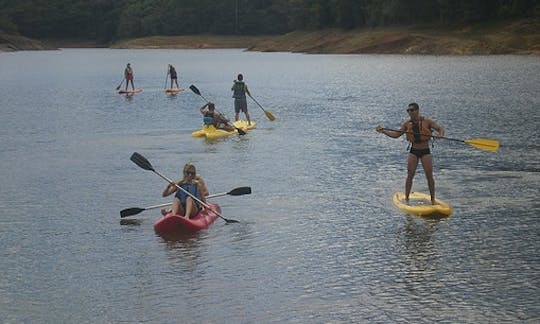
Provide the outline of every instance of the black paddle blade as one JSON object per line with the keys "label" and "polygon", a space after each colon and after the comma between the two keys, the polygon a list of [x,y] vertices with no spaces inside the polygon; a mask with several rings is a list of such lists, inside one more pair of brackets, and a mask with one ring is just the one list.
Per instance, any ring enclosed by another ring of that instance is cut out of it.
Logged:
{"label": "black paddle blade", "polygon": [[251,187],[239,187],[232,190],[227,193],[228,195],[237,196],[247,194],[251,194]]}
{"label": "black paddle blade", "polygon": [[223,219],[227,222],[225,223],[240,223],[239,221],[231,219],[225,219],[225,218]]}
{"label": "black paddle blade", "polygon": [[150,162],[143,156],[140,154],[136,152],[134,152],[130,158],[132,162],[133,162],[143,169],[151,171],[154,171],[154,169]]}
{"label": "black paddle blade", "polygon": [[198,95],[202,95],[201,94],[199,90],[196,86],[192,85],[191,84],[189,88],[196,94]]}
{"label": "black paddle blade", "polygon": [[245,131],[239,128],[236,128],[240,136],[241,135],[245,135],[247,133]]}
{"label": "black paddle blade", "polygon": [[139,208],[135,207],[133,208],[129,208],[125,209],[120,212],[121,218],[130,216],[138,214],[145,210],[144,208]]}

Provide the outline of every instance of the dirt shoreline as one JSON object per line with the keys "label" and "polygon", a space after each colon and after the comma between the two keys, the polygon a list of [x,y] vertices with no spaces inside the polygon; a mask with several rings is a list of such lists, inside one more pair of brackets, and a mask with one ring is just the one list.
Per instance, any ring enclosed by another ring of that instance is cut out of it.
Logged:
{"label": "dirt shoreline", "polygon": [[[284,35],[274,36],[228,36],[206,35],[182,36],[155,36],[118,41],[112,44],[101,44],[90,41],[68,40],[45,40],[38,45],[28,46],[28,39],[25,39],[26,49],[81,48],[106,47],[124,49],[194,49],[239,48],[251,51],[272,52],[293,52],[317,54],[414,54],[437,55],[482,55],[505,54],[540,55],[540,17],[536,18],[524,19],[493,23],[447,27],[435,26],[410,26],[355,29],[350,31],[335,29],[328,29],[316,31],[295,31]],[[0,51],[7,47],[2,45],[2,39],[0,36]],[[8,47],[9,50],[18,46]]]}
{"label": "dirt shoreline", "polygon": [[295,52],[317,54],[415,54],[438,55],[482,55],[505,54],[540,55],[540,18],[532,18],[500,22],[448,27],[434,26],[412,26],[390,27],[345,31],[337,29],[330,29],[315,31],[295,31],[281,36],[216,36],[210,35],[190,36],[148,37],[116,42],[111,48],[244,48],[251,51],[272,52]]}

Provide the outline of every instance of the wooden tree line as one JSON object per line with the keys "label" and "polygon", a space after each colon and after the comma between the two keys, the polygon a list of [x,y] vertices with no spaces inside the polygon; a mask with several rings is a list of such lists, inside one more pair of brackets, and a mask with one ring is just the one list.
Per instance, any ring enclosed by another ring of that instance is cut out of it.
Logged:
{"label": "wooden tree line", "polygon": [[24,0],[0,0],[0,30],[37,38],[67,38],[92,39],[107,42],[115,39],[156,35],[189,35],[205,33],[229,35],[233,34],[246,35],[281,34],[294,30],[303,29],[317,30],[329,27],[347,29],[363,27],[433,23],[446,25],[460,23],[490,21],[535,15],[540,11],[540,0],[317,0]]}

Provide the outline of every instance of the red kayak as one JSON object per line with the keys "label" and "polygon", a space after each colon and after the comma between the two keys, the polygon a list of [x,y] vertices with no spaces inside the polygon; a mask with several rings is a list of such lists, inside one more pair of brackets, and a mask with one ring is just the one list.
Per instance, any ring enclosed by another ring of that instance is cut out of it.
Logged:
{"label": "red kayak", "polygon": [[[168,214],[158,220],[154,225],[155,232],[162,235],[178,233],[179,232],[194,232],[205,229],[215,221],[219,216],[210,210],[211,209],[204,208],[193,218],[189,219],[179,215]],[[207,203],[215,212],[221,213],[220,206],[214,203],[208,202]]]}

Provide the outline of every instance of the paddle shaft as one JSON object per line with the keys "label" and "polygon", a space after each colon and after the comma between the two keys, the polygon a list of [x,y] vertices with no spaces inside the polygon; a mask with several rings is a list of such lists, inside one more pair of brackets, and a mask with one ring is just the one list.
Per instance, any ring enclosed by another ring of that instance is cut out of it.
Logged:
{"label": "paddle shaft", "polygon": [[402,133],[406,133],[424,136],[430,136],[428,137],[439,138],[454,141],[461,142],[465,143],[465,140],[451,138],[445,137],[440,137],[436,135],[419,133],[415,132],[407,131],[403,131],[392,129],[387,128],[383,128],[383,130],[387,130]]}
{"label": "paddle shaft", "polygon": [[248,96],[262,109],[266,116],[270,121],[274,121],[275,119],[275,117],[270,112],[266,111],[260,103],[248,93]]}
{"label": "paddle shaft", "polygon": [[[151,206],[145,208],[135,207],[125,209],[120,212],[121,218],[135,215],[147,210],[158,208],[165,207],[172,205],[172,201],[167,203]],[[207,196],[206,199],[214,198],[227,195],[231,195],[235,196],[247,194],[251,193],[251,187],[238,187],[228,192],[215,194]]]}
{"label": "paddle shaft", "polygon": [[[169,203],[165,203],[157,205],[150,206],[143,208],[134,207],[132,208],[128,208],[121,211],[121,218],[135,215],[147,210],[155,209],[160,208],[167,207],[172,205],[172,202],[167,202]],[[222,193],[220,194],[216,194],[207,196],[206,198],[208,199],[223,196],[228,194],[226,193]]]}
{"label": "paddle shaft", "polygon": [[119,90],[123,83],[125,79],[126,78],[122,79],[121,83],[116,87],[116,90]]}
{"label": "paddle shaft", "polygon": [[[144,210],[160,208],[161,207],[166,207],[172,205],[172,202],[168,202],[168,203],[161,204],[147,207],[144,208]],[[222,193],[214,194],[206,196],[206,199],[210,199],[227,195],[228,193],[224,192],[226,193]]]}
{"label": "paddle shaft", "polygon": [[382,128],[382,130],[387,130],[396,132],[400,133],[406,133],[417,134],[417,135],[433,137],[440,138],[452,141],[462,142],[472,146],[479,149],[492,152],[496,152],[499,147],[499,142],[496,140],[479,138],[475,139],[471,139],[465,140],[451,138],[435,136],[430,134],[415,133],[415,132],[395,130],[392,129]]}
{"label": "paddle shaft", "polygon": [[[169,73],[169,67],[167,67],[167,71],[165,81],[165,88],[163,89],[167,89],[167,85]],[[171,87],[172,89],[172,84]]]}

